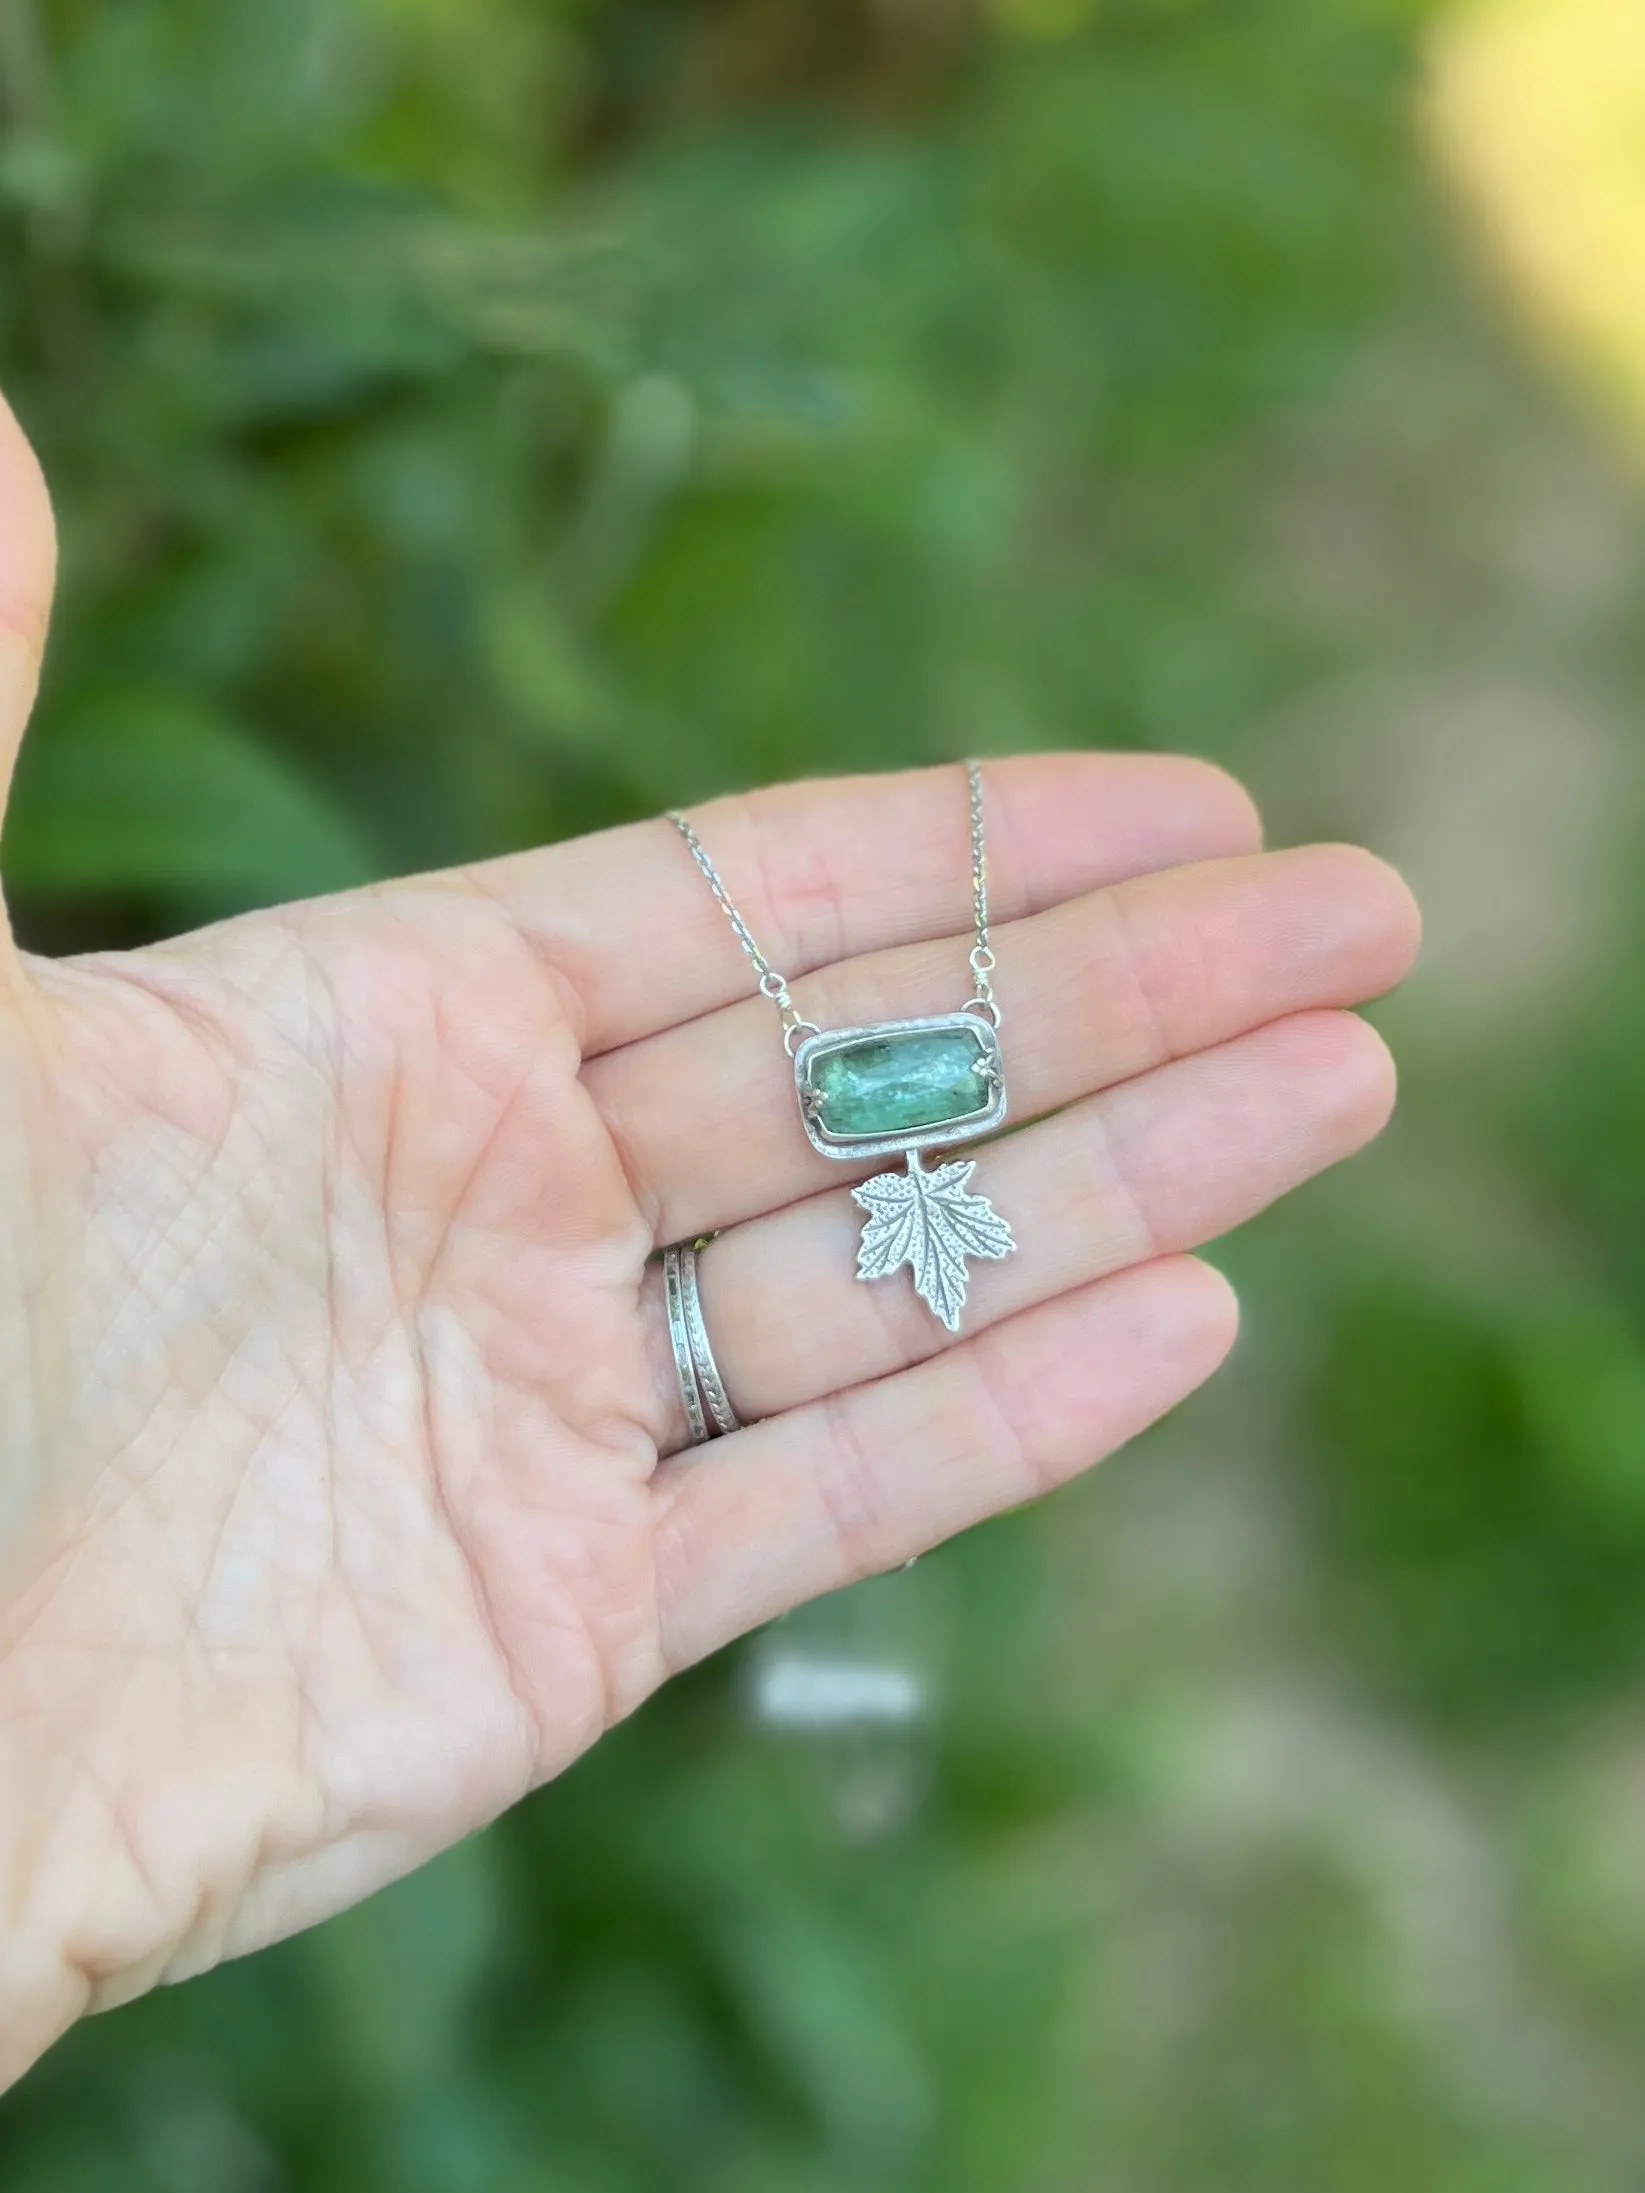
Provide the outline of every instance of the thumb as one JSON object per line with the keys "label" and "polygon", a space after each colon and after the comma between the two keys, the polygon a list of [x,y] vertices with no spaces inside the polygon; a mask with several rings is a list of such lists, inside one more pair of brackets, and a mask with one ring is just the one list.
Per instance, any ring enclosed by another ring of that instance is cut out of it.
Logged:
{"label": "thumb", "polygon": [[0,817],[17,755],[37,691],[54,586],[56,559],[54,526],[44,476],[24,433],[4,399],[0,397]]}

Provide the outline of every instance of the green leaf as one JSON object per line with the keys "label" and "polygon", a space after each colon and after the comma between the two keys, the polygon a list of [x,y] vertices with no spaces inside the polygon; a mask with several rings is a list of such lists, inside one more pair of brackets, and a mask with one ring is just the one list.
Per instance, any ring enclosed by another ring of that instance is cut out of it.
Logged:
{"label": "green leaf", "polygon": [[371,2090],[453,2103],[460,2080],[464,2042],[476,1994],[499,1953],[504,1916],[495,1842],[476,1835],[320,1930],[306,1947],[306,1965],[332,2041],[354,2076]]}
{"label": "green leaf", "polygon": [[376,866],[361,834],[320,790],[238,723],[180,695],[158,690],[87,699],[65,717],[42,723],[26,750],[6,827],[3,870],[9,887],[39,894],[99,893],[221,894],[234,904],[249,905],[341,889],[370,879]]}

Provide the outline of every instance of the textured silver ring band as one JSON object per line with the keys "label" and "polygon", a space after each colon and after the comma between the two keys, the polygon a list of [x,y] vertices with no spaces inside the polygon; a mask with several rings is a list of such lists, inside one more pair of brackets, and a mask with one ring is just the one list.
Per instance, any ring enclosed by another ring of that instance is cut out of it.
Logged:
{"label": "textured silver ring band", "polygon": [[686,1319],[681,1267],[682,1248],[675,1244],[665,1249],[663,1263],[665,1302],[674,1362],[688,1429],[688,1444],[695,1445],[705,1442],[711,1434],[700,1391]]}
{"label": "textured silver ring band", "polygon": [[696,1247],[682,1245],[679,1252],[679,1273],[682,1304],[690,1352],[701,1396],[716,1434],[728,1434],[742,1428],[731,1405],[710,1344],[699,1295]]}

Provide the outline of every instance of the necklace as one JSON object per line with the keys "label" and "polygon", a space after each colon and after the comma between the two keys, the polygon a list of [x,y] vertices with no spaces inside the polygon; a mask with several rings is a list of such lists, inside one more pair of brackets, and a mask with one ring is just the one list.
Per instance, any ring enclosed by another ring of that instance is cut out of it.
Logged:
{"label": "necklace", "polygon": [[948,1330],[958,1332],[967,1292],[969,1258],[1001,1259],[1016,1248],[1009,1228],[985,1197],[969,1190],[976,1160],[948,1161],[927,1169],[919,1153],[986,1134],[1004,1122],[1007,1104],[999,1031],[1002,1015],[991,984],[996,961],[990,941],[981,765],[968,763],[974,941],[968,956],[974,991],[960,1011],[826,1031],[800,1014],[785,979],[762,952],[697,834],[681,812],[669,814],[757,974],[759,991],[776,1006],[794,1073],[801,1123],[813,1146],[825,1156],[843,1160],[902,1156],[907,1169],[868,1177],[850,1192],[866,1214],[856,1272],[866,1282],[886,1277],[908,1263],[916,1291]]}

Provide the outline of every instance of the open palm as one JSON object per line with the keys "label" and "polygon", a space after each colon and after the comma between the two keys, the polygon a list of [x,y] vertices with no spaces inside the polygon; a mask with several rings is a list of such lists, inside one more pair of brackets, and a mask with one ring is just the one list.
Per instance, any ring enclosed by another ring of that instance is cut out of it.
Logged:
{"label": "open palm", "polygon": [[[1203,764],[1068,755],[990,765],[992,887],[1015,1134],[983,1154],[977,1182],[1011,1220],[1021,1254],[974,1269],[966,1335],[955,1343],[899,1282],[857,1285],[852,1174],[809,1149],[774,1017],[677,837],[658,821],[493,864],[245,918],[151,951],[48,964],[0,950],[0,2085],[77,2015],[314,1921],[420,1861],[555,1772],[675,1669],[806,1596],[891,1564],[1088,1464],[1174,1403],[1221,1360],[1235,1323],[1224,1283],[1185,1253],[1374,1133],[1392,1097],[1386,1054],[1348,1008],[1405,973],[1416,921],[1397,877],[1341,847],[1262,856],[1245,794]],[[829,1026],[949,1009],[965,997],[968,914],[963,779],[952,770],[778,789],[703,810],[700,829],[810,1019]],[[51,577],[45,494],[14,426],[0,432],[0,739],[13,752],[31,699]],[[702,1258],[705,1311],[745,1431],[687,1455],[655,1265],[659,1243],[724,1229]]]}

